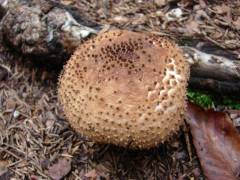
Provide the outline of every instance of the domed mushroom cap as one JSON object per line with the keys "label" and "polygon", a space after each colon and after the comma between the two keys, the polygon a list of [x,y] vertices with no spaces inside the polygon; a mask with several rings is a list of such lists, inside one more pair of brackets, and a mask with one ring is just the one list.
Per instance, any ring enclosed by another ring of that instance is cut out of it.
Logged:
{"label": "domed mushroom cap", "polygon": [[64,112],[71,125],[75,130],[97,142],[104,143],[110,143],[126,147],[135,148],[150,148],[164,141],[174,132],[178,130],[183,121],[183,117],[185,110],[186,87],[189,74],[189,67],[180,50],[173,42],[163,37],[157,37],[152,35],[121,30],[112,30],[112,31],[100,34],[95,38],[85,43],[78,48],[66,65],[60,78],[58,92],[60,101],[63,106]]}

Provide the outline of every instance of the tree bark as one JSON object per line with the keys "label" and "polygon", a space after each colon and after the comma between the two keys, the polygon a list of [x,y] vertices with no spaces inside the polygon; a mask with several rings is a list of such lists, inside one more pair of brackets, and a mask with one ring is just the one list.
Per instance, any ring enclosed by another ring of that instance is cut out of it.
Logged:
{"label": "tree bark", "polygon": [[[23,55],[29,57],[33,60],[37,60],[44,61],[45,64],[62,65],[70,56],[77,46],[87,39],[103,30],[104,26],[91,21],[82,15],[75,9],[71,7],[62,5],[54,1],[38,0],[4,0],[0,2],[0,15],[2,19],[0,26],[3,42]],[[196,48],[183,46],[182,49],[186,55],[187,59],[191,66],[191,75],[189,83],[189,88],[211,91],[211,92],[223,95],[239,96],[240,92],[240,62],[237,60],[232,60],[225,57],[213,55],[197,50]]]}

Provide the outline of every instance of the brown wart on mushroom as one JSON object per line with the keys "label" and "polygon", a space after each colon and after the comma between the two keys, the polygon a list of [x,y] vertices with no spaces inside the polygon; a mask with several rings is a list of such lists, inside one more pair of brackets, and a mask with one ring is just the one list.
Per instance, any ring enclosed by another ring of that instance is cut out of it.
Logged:
{"label": "brown wart on mushroom", "polygon": [[65,67],[60,79],[58,92],[60,101],[62,103],[65,114],[70,123],[75,130],[97,142],[104,143],[108,143],[136,149],[151,148],[166,140],[172,133],[177,131],[183,122],[185,109],[186,88],[189,75],[189,67],[177,45],[171,41],[163,37],[158,37],[148,34],[139,33],[122,30],[113,30],[102,34],[94,38],[79,46]]}

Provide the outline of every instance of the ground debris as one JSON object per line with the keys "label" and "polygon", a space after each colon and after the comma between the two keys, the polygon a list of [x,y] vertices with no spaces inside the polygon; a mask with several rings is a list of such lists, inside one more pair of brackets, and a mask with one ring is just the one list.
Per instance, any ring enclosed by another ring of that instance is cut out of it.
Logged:
{"label": "ground debris", "polygon": [[54,180],[59,180],[66,176],[70,171],[71,169],[71,159],[66,158],[62,158],[60,159],[56,162],[56,163],[49,167],[48,171],[48,175]]}
{"label": "ground debris", "polygon": [[101,179],[110,180],[109,174],[109,170],[104,166],[100,164],[96,166],[95,169],[93,169],[88,172],[84,175],[84,179],[89,180]]}
{"label": "ground debris", "polygon": [[[240,1],[221,1],[217,2],[206,0],[195,1],[185,0],[176,1],[174,0],[169,0],[133,1],[129,0],[119,1],[110,0],[107,2],[112,2],[110,7],[106,10],[110,11],[108,16],[104,16],[101,10],[105,7],[101,3],[97,3],[92,0],[88,1],[80,1],[76,0],[76,5],[82,13],[84,13],[95,21],[101,24],[110,24],[120,28],[130,29],[137,31],[141,31],[158,32],[158,34],[163,34],[168,35],[180,42],[188,40],[189,38],[194,39],[201,39],[212,43],[218,46],[226,49],[230,49],[235,53],[240,54],[240,46],[238,42],[240,39],[240,35],[237,31],[239,28],[239,13]],[[135,21],[140,17],[139,13],[144,21]]]}
{"label": "ground debris", "polygon": [[240,136],[229,117],[226,113],[220,112],[215,111],[211,109],[206,111],[199,107],[191,103],[188,103],[187,114],[187,121],[190,127],[193,138],[193,141],[205,175],[209,180],[213,180],[217,179],[221,180],[230,179],[239,179],[240,155],[240,146],[239,142],[240,140]]}

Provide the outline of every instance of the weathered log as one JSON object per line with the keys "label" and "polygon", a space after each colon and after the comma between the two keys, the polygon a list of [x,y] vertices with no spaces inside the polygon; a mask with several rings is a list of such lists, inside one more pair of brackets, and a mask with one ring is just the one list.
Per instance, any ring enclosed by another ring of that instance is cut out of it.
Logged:
{"label": "weathered log", "polygon": [[236,83],[225,81],[220,81],[213,79],[203,78],[191,77],[189,83],[189,87],[192,87],[190,88],[199,90],[206,91],[213,93],[220,98],[223,96],[233,96],[239,100],[240,99],[239,94],[240,87],[240,83]]}
{"label": "weathered log", "polygon": [[207,78],[211,78],[222,81],[237,82],[239,82],[240,78],[240,61],[232,60],[228,59],[224,57],[206,53],[200,51],[195,48],[184,46],[186,47],[182,47],[183,50],[186,54],[188,61],[191,65],[191,75],[195,77]]}
{"label": "weathered log", "polygon": [[[33,57],[34,60],[44,58],[45,63],[47,58],[49,60],[55,59],[55,61],[46,63],[57,63],[62,64],[82,41],[87,38],[92,34],[96,34],[100,26],[85,20],[88,18],[78,18],[79,24],[68,11],[64,9],[58,4],[51,1],[39,0],[30,1],[24,0],[7,0],[2,3],[1,7],[5,14],[2,19],[1,24],[1,31],[4,43],[7,43],[11,47],[12,47],[23,55]],[[89,25],[87,27],[83,24]],[[94,28],[89,27],[90,25]]]}
{"label": "weathered log", "polygon": [[202,52],[194,48],[184,46],[182,48],[186,55],[187,59],[191,66],[191,75],[189,84],[191,88],[201,90],[207,90],[215,93],[218,95],[222,95],[234,96],[239,97],[240,91],[240,61],[227,59],[226,57],[220,56],[215,55]]}
{"label": "weathered log", "polygon": [[[44,58],[44,62],[48,64],[54,63],[61,64],[67,60],[77,46],[83,41],[89,38],[92,34],[96,34],[103,28],[102,26],[90,21],[85,17],[78,14],[74,8],[71,8],[52,1],[40,0],[5,0],[0,2],[0,15],[2,15],[1,25],[0,25],[3,41],[25,56],[31,56],[33,60]],[[202,52],[192,47],[183,46],[182,48],[185,53],[189,63],[191,64],[191,70],[190,87],[197,89],[207,90],[224,95],[233,95],[238,96],[240,93],[240,62],[236,60],[232,60],[228,58]],[[49,61],[54,58],[57,61]]]}

